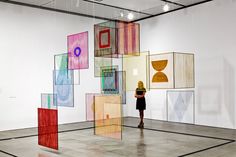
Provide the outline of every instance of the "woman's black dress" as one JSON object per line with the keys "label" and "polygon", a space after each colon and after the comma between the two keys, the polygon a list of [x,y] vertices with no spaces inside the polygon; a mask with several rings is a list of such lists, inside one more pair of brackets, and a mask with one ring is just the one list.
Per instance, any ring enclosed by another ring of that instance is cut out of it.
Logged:
{"label": "woman's black dress", "polygon": [[[137,98],[136,105],[136,109],[139,110],[145,110],[146,108],[146,104],[145,97],[141,98]],[[146,89],[144,88],[141,89],[137,88],[136,90],[136,94],[139,95],[143,95],[144,92],[146,92]]]}

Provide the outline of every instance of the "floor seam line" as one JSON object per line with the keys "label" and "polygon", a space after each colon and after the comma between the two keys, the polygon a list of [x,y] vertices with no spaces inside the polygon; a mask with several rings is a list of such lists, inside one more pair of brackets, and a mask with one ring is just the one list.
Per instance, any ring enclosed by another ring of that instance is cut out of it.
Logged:
{"label": "floor seam line", "polygon": [[[180,132],[176,132],[172,131],[164,130],[149,128],[144,128],[142,129],[148,130],[162,132],[168,133],[177,134],[188,136],[192,136],[205,138],[209,138],[214,139],[227,141],[231,142],[235,142],[235,140],[233,139],[220,138],[211,136],[200,135],[194,134],[184,133]],[[125,127],[136,128],[138,127],[133,126],[123,125]]]}
{"label": "floor seam line", "polygon": [[2,150],[0,150],[0,152],[11,156],[14,157],[19,157],[15,155],[4,151]]}
{"label": "floor seam line", "polygon": [[180,157],[185,157],[190,155],[195,154],[206,151],[212,149],[219,147],[220,147],[236,142],[234,141],[231,141],[217,145],[213,146],[203,149],[189,153],[183,155],[177,156]]}

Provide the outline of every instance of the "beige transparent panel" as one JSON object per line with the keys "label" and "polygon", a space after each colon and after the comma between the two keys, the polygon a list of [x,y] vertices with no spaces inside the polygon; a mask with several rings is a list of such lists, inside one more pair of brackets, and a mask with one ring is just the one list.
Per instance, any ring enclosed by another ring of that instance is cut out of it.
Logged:
{"label": "beige transparent panel", "polygon": [[194,88],[194,56],[193,54],[179,53],[174,53],[174,60],[175,80],[175,88]]}
{"label": "beige transparent panel", "polygon": [[149,52],[143,52],[138,56],[132,56],[124,57],[123,60],[123,71],[127,72],[126,73],[126,91],[135,91],[137,87],[138,81],[142,81],[143,82],[146,89],[149,89],[149,69],[148,60]]}
{"label": "beige transparent panel", "polygon": [[98,135],[111,138],[117,139],[121,139],[122,137],[122,120],[121,101],[121,96],[119,95],[102,95],[98,96],[95,96],[95,135]]}

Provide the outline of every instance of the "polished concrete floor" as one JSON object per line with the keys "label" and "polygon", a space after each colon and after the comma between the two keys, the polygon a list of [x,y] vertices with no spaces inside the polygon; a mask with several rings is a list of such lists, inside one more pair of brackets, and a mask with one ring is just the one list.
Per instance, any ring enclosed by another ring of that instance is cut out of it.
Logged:
{"label": "polished concrete floor", "polygon": [[9,131],[0,132],[0,157],[9,157],[13,156],[26,157],[104,157],[178,157],[182,156],[197,157],[236,157],[236,130],[216,128],[192,125],[174,123],[152,120],[145,120],[145,129],[137,129],[138,119],[136,118],[124,118],[123,135],[122,140],[116,140],[94,135],[93,127],[93,123],[90,122],[76,123],[59,126],[59,151],[56,151],[42,147],[37,145],[37,129],[35,128]]}

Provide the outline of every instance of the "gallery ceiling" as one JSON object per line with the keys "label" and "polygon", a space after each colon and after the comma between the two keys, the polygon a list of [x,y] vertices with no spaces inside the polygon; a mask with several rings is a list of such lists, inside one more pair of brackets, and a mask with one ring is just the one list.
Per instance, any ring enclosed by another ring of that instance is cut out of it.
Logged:
{"label": "gallery ceiling", "polygon": [[[71,14],[82,16],[107,20],[112,20],[133,21],[137,21],[145,19],[175,11],[208,2],[213,0],[0,0],[2,2],[31,7],[48,10]],[[169,10],[164,12],[163,8],[167,3]],[[132,20],[127,18],[127,17],[130,12],[133,16]]]}

